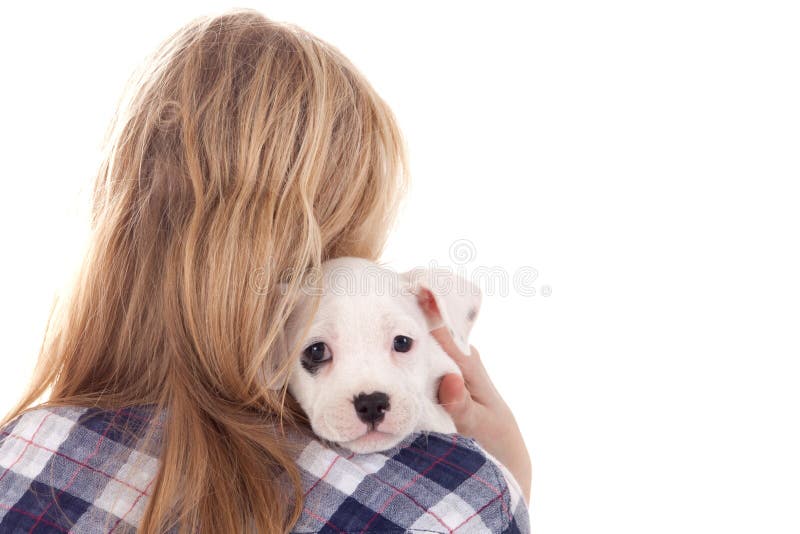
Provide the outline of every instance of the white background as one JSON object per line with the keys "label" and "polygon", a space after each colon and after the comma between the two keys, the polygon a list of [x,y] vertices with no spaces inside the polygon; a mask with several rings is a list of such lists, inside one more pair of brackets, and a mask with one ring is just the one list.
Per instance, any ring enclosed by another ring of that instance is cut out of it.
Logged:
{"label": "white background", "polygon": [[[488,294],[472,339],[520,421],[534,459],[533,522],[536,533],[800,532],[800,476],[800,255],[797,248],[800,225],[800,18],[791,1],[690,1],[660,2],[280,2],[251,3],[269,17],[296,23],[339,47],[362,70],[395,111],[408,141],[415,184],[384,258],[401,269],[433,260],[448,264],[451,243],[469,239],[475,257],[461,268],[537,269],[536,296]],[[95,170],[101,138],[129,72],[161,39],[195,15],[218,12],[229,5],[195,1],[179,7],[165,2],[83,7],[70,3],[6,7],[2,14],[0,108],[2,274],[0,408],[5,412],[22,390],[36,354],[52,296],[85,236],[85,193]]]}

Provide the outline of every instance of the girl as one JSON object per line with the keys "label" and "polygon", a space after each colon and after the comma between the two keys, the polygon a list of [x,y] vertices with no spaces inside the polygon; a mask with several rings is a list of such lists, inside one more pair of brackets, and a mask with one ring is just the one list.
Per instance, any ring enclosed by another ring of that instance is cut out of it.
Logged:
{"label": "girl", "polygon": [[526,504],[530,481],[530,462],[514,418],[488,378],[477,354],[466,359],[442,329],[433,334],[462,368],[465,378],[450,374],[441,382],[440,397],[464,435],[411,436],[394,449],[362,459],[315,441],[284,386],[290,366],[275,343],[297,299],[303,273],[326,259],[344,255],[378,259],[406,184],[405,146],[391,111],[352,64],[337,49],[294,26],[274,22],[251,10],[234,10],[221,16],[196,19],[167,39],[133,80],[114,122],[93,191],[91,243],[71,295],[54,310],[30,390],[4,421],[0,442],[0,532],[194,532],[215,533],[311,531],[526,531]]}

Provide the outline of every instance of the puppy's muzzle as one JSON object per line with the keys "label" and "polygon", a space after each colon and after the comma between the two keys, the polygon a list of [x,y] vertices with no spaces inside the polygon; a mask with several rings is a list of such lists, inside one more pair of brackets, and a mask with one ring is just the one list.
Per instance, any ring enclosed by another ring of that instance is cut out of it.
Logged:
{"label": "puppy's muzzle", "polygon": [[385,419],[385,412],[390,409],[389,399],[388,395],[382,392],[374,392],[369,394],[361,393],[354,398],[353,402],[355,410],[359,419],[365,423],[373,427]]}

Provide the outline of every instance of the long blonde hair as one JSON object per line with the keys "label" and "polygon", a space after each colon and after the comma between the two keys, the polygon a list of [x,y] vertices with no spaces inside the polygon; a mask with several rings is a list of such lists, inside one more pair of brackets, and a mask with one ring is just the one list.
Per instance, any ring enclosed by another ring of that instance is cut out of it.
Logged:
{"label": "long blonde hair", "polygon": [[[301,417],[288,401],[284,387],[289,367],[277,347],[282,328],[298,297],[303,273],[331,257],[350,255],[378,259],[407,183],[406,147],[391,111],[361,74],[336,48],[291,24],[272,21],[253,10],[237,9],[218,16],[197,18],[166,39],[134,78],[108,133],[105,155],[92,192],[91,241],[72,291],[52,311],[31,388],[5,422],[33,407],[49,391],[47,404],[111,407],[152,404],[166,414],[158,474],[139,528],[144,534],[162,532],[179,523],[181,532],[276,532],[290,529],[302,507],[299,474],[281,428],[301,423]],[[282,488],[278,475],[291,482],[288,493]]]}

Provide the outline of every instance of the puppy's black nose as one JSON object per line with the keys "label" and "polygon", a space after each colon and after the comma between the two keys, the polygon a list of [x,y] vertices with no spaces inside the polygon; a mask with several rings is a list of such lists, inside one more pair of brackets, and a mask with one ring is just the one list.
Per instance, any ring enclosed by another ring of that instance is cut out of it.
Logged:
{"label": "puppy's black nose", "polygon": [[374,425],[382,421],[385,417],[385,413],[390,408],[388,395],[382,392],[374,392],[370,394],[361,393],[353,399],[355,409],[358,416],[363,422]]}

